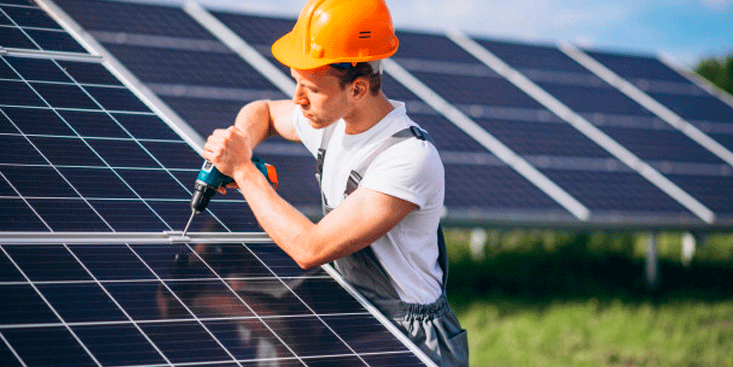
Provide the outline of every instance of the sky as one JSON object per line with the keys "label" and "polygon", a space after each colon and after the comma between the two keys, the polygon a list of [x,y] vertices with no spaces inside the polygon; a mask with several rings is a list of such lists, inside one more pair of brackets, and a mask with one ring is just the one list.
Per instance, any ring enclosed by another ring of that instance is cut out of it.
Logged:
{"label": "sky", "polygon": [[[664,55],[678,61],[683,67],[692,68],[702,59],[713,57],[721,59],[733,53],[733,0],[624,0],[602,1],[572,0],[516,0],[510,1],[488,0],[385,0],[390,9],[395,27],[399,29],[435,32],[456,29],[475,36],[513,41],[548,43],[569,42],[580,46],[627,53],[654,54]],[[199,4],[212,8],[283,16],[296,17],[307,0],[198,0]],[[135,0],[143,2],[180,3],[184,0]]]}

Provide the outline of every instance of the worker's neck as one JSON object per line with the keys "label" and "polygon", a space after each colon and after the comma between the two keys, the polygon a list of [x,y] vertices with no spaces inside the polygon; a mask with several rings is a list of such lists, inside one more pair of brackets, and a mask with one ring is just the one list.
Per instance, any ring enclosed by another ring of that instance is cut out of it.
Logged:
{"label": "worker's neck", "polygon": [[343,118],[345,122],[345,133],[351,135],[359,134],[368,130],[379,122],[395,108],[381,91],[376,96],[370,94],[364,97],[364,100],[359,101],[350,113]]}

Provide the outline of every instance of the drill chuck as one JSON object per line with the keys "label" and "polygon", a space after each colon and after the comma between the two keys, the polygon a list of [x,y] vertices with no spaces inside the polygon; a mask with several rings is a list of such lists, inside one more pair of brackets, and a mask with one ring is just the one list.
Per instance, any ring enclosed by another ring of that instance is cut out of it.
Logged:
{"label": "drill chuck", "polygon": [[192,210],[197,214],[205,210],[209,203],[211,199],[217,190],[217,188],[202,181],[197,180],[195,183],[194,191],[192,195],[190,205]]}

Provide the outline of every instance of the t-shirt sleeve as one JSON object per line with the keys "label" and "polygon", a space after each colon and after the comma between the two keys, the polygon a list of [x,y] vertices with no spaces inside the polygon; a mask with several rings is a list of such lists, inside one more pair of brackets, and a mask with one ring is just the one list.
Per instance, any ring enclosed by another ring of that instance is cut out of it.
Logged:
{"label": "t-shirt sleeve", "polygon": [[436,149],[430,143],[415,139],[410,139],[387,149],[374,160],[365,173],[360,185],[373,190],[411,202],[423,208],[430,197],[434,197],[442,187],[444,176],[444,169]]}

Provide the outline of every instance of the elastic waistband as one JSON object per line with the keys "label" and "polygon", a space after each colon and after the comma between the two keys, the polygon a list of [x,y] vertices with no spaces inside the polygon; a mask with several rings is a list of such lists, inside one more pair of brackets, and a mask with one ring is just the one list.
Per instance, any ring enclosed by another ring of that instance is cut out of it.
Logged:
{"label": "elastic waistband", "polygon": [[445,315],[451,312],[445,293],[443,293],[435,302],[428,304],[420,304],[408,303],[397,300],[375,300],[376,306],[388,317],[395,319],[434,319]]}

